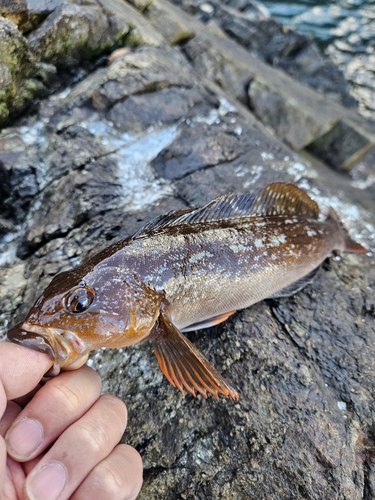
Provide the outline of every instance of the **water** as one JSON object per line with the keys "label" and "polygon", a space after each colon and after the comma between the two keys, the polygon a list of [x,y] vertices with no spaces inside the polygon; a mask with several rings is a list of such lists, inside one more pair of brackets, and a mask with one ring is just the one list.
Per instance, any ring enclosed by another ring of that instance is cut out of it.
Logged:
{"label": "water", "polygon": [[279,2],[274,0],[267,0],[262,2],[279,22],[292,27],[303,33],[311,35],[324,51],[341,69],[350,85],[352,95],[358,100],[360,109],[364,115],[375,119],[375,0],[340,0],[336,2],[332,0],[304,0]]}

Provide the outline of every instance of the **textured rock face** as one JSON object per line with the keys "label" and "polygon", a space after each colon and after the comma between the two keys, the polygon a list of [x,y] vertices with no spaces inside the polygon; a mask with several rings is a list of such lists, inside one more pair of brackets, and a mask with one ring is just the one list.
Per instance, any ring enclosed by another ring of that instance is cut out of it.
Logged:
{"label": "textured rock face", "polygon": [[26,106],[30,101],[37,91],[41,90],[36,80],[31,78],[33,68],[32,57],[28,49],[28,45],[26,40],[11,21],[5,19],[0,17],[0,124],[7,120],[10,113],[18,111]]}
{"label": "textured rock face", "polygon": [[[332,205],[356,239],[375,252],[375,191],[373,177],[373,151],[369,151],[346,177],[321,164],[315,166],[270,134],[245,107],[204,77],[193,71],[183,49],[163,47],[132,48],[83,79],[69,91],[42,101],[36,114],[0,134],[0,195],[3,202],[0,215],[0,305],[1,334],[5,334],[8,326],[26,313],[31,304],[56,273],[71,268],[110,243],[131,234],[152,218],[171,209],[200,205],[223,193],[253,191],[273,180],[293,181],[315,198],[323,210]],[[324,263],[314,283],[292,298],[261,302],[213,328],[187,335],[240,393],[239,402],[182,395],[163,378],[148,342],[118,350],[101,350],[92,354],[90,364],[102,374],[105,390],[120,396],[129,407],[129,425],[123,440],[135,446],[143,456],[145,481],[140,499],[206,499],[351,499],[375,497],[374,441],[375,341],[375,270],[373,254],[357,255],[334,255]],[[237,80],[227,67],[223,71],[231,82]]]}

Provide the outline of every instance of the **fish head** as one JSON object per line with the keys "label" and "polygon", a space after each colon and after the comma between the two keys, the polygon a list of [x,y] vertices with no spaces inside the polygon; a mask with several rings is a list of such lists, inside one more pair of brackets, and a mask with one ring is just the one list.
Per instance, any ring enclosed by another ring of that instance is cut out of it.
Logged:
{"label": "fish head", "polygon": [[118,347],[133,344],[145,338],[150,332],[159,315],[159,307],[162,296],[138,281],[135,276],[125,275],[117,269],[104,267],[90,272],[82,276],[79,269],[58,274],[36,301],[30,310],[25,320],[8,331],[8,339],[13,342],[48,354],[57,366],[63,367],[68,366],[92,350],[102,347]]}

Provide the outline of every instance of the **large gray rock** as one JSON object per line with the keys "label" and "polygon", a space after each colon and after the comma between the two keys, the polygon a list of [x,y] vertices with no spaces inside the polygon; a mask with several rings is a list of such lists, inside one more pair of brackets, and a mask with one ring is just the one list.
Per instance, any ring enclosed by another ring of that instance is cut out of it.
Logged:
{"label": "large gray rock", "polygon": [[[229,93],[250,106],[256,116],[282,140],[298,151],[306,148],[319,159],[327,162],[336,169],[347,170],[369,150],[375,146],[375,127],[354,110],[345,108],[332,101],[331,96],[327,97],[293,79],[283,71],[274,68],[257,58],[217,30],[203,29],[201,23],[180,11],[179,16],[196,35],[184,46],[184,50],[195,69],[203,78],[212,80]],[[257,46],[264,49],[266,38],[273,48],[272,52],[286,53],[293,52],[293,46],[298,43],[298,37],[286,39],[281,36],[282,30],[276,31],[280,36],[272,41],[262,29],[255,31],[255,24],[251,20]],[[154,4],[168,16],[175,17],[179,11],[164,0],[155,0]],[[344,133],[334,133],[339,122],[343,124]],[[340,155],[335,153],[340,149]]]}
{"label": "large gray rock", "polygon": [[[142,499],[286,499],[297,498],[319,499],[372,498],[375,494],[375,470],[372,465],[371,454],[375,415],[373,410],[375,325],[374,262],[372,255],[345,255],[331,257],[322,267],[314,283],[292,298],[263,302],[236,314],[224,324],[188,336],[241,393],[239,402],[181,395],[163,379],[149,342],[118,350],[101,350],[92,354],[90,363],[103,375],[104,390],[119,395],[129,407],[129,425],[124,438],[141,452],[145,465]],[[317,169],[269,134],[241,105],[233,106],[225,94],[211,90],[195,75],[178,49],[146,48],[126,53],[80,82],[66,97],[56,97],[43,103],[36,117],[2,133],[2,161],[8,172],[8,201],[23,215],[23,224],[1,240],[1,272],[0,291],[2,332],[19,317],[25,314],[37,295],[57,272],[71,268],[114,240],[130,235],[151,218],[170,209],[203,204],[219,194],[255,190],[274,179],[292,181],[307,189],[323,208],[332,205],[356,238],[375,251],[374,184],[359,185],[322,165]],[[21,165],[32,164],[36,189],[25,208],[13,178],[27,179],[28,171],[22,172]],[[370,172],[363,167],[360,171],[370,180]],[[129,112],[131,117],[124,119],[121,112]],[[160,110],[158,121],[152,109]]]}
{"label": "large gray rock", "polygon": [[[162,34],[152,27],[147,19],[132,6],[122,0],[93,0],[89,2],[57,1],[22,0],[21,2],[3,2],[0,6],[0,126],[8,122],[9,117],[16,116],[34,103],[35,99],[58,89],[64,82],[68,83],[83,77],[89,65],[101,54],[107,54],[117,47],[125,45],[136,46],[142,45],[159,46],[164,40]],[[79,64],[86,67],[80,71],[76,70]]]}

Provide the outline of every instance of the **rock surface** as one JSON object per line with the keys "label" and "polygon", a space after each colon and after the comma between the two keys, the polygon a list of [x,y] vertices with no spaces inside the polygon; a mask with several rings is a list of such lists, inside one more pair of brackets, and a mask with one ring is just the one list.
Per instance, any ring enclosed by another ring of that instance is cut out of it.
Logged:
{"label": "rock surface", "polygon": [[[163,377],[148,342],[124,349],[93,352],[89,363],[102,374],[105,390],[122,398],[129,408],[129,425],[123,439],[140,450],[145,468],[141,500],[314,499],[344,500],[375,497],[374,439],[375,417],[373,398],[375,390],[375,219],[375,177],[373,171],[373,150],[369,150],[346,176],[299,155],[270,133],[225,85],[221,90],[210,74],[198,75],[185,54],[193,52],[193,38],[182,49],[168,46],[131,48],[116,56],[109,66],[97,68],[72,88],[42,101],[34,116],[24,118],[0,134],[0,195],[2,201],[0,227],[0,326],[2,335],[15,320],[23,317],[34,300],[57,272],[71,268],[109,244],[136,231],[143,223],[168,210],[203,204],[222,193],[254,191],[274,179],[294,182],[316,199],[323,211],[333,206],[354,237],[373,252],[366,255],[335,254],[325,262],[314,282],[292,298],[261,302],[213,328],[187,335],[237,389],[241,395],[238,402],[180,395]],[[222,75],[235,85],[237,79],[230,66],[222,67]],[[209,51],[201,54],[212,67],[217,63]],[[166,3],[155,5],[160,11]]]}

